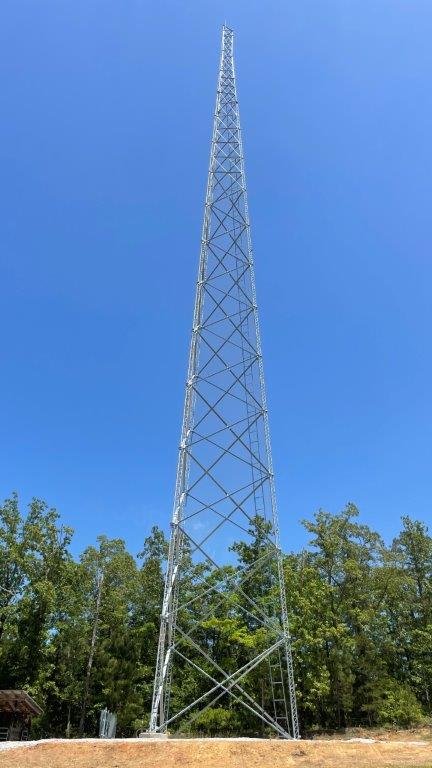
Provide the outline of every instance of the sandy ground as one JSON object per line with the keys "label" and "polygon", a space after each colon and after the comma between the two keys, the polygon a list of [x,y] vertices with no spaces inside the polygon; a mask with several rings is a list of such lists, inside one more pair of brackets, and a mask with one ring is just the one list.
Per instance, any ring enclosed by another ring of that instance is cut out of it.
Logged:
{"label": "sandy ground", "polygon": [[102,741],[95,739],[65,741],[53,739],[0,750],[0,768],[288,768],[293,765],[302,768],[372,768],[372,766],[406,768],[410,766],[432,767],[432,743],[425,741],[323,740],[289,742],[285,741],[250,739],[172,739],[165,741],[155,741],[131,739],[119,739],[111,741]]}

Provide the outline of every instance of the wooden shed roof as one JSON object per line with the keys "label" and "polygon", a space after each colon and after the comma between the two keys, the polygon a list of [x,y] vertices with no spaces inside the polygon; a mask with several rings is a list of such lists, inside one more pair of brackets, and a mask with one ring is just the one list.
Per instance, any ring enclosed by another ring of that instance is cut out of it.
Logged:
{"label": "wooden shed roof", "polygon": [[29,694],[22,690],[0,690],[0,712],[18,713],[31,715],[33,716],[42,714],[43,710],[38,705]]}

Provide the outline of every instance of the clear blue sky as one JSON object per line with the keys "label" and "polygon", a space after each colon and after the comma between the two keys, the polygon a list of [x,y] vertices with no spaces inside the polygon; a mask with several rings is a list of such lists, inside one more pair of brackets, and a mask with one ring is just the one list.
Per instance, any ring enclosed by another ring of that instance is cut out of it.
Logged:
{"label": "clear blue sky", "polygon": [[336,513],[350,499],[360,507],[363,521],[379,529],[387,539],[396,533],[403,513],[430,522],[432,505],[431,205],[432,195],[432,2],[417,0],[277,0],[158,0],[73,0],[2,0],[0,12],[1,119],[0,123],[1,395],[0,496],[17,489],[24,504],[34,495],[45,498],[75,527],[77,552],[101,532],[124,537],[135,552],[154,522],[166,527],[170,518],[217,73],[221,24],[226,19],[236,32],[236,58],[269,403],[283,545],[297,549],[307,540],[299,521],[321,506]]}

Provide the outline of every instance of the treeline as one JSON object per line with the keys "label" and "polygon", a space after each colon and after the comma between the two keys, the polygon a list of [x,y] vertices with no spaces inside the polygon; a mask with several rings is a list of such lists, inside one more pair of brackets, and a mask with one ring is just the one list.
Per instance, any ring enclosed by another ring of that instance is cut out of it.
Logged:
{"label": "treeline", "polygon": [[[72,530],[62,525],[56,511],[35,499],[24,516],[15,495],[0,508],[0,688],[26,689],[45,710],[35,725],[34,734],[63,736],[96,735],[99,713],[105,707],[118,714],[118,735],[132,736],[147,720],[150,707],[167,544],[162,532],[155,526],[139,553],[128,553],[123,540],[101,537],[76,560],[70,553]],[[388,547],[377,533],[358,522],[358,510],[351,503],[338,516],[321,511],[304,524],[311,537],[308,549],[285,556],[285,571],[293,645],[300,721],[302,732],[356,725],[407,725],[420,723],[432,717],[432,539],[423,523],[404,517],[400,534]],[[202,637],[219,650],[221,661],[259,649],[259,630],[247,624],[235,605],[228,619],[216,614],[198,627]],[[195,729],[209,733],[255,733],[258,725],[248,721],[248,711],[228,707],[221,698],[219,706],[195,722]],[[173,696],[177,705],[184,702],[204,684],[192,667],[183,667],[174,679]],[[241,566],[249,563],[260,554],[259,526],[251,545],[239,545],[236,550]],[[189,588],[193,590],[195,581],[214,577],[190,565]],[[261,701],[261,680],[251,677],[250,692]]]}

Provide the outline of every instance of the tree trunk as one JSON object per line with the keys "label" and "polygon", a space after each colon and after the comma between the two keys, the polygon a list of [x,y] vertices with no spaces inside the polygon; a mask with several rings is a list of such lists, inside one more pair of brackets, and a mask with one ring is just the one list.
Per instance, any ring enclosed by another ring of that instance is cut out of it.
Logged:
{"label": "tree trunk", "polygon": [[91,675],[95,651],[97,639],[97,635],[99,616],[103,578],[103,572],[98,579],[95,613],[93,625],[91,641],[86,673],[85,683],[80,720],[78,731],[78,736],[82,738],[84,731],[85,719],[89,692]]}
{"label": "tree trunk", "polygon": [[66,738],[70,738],[71,732],[71,702],[69,702],[68,706],[67,717],[67,721],[66,730],[65,732]]}

